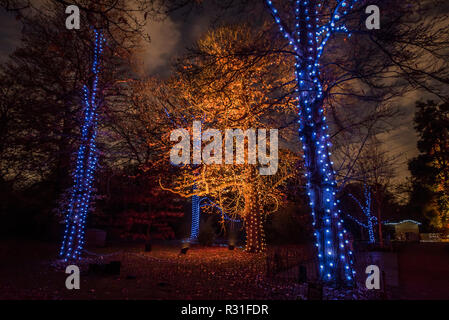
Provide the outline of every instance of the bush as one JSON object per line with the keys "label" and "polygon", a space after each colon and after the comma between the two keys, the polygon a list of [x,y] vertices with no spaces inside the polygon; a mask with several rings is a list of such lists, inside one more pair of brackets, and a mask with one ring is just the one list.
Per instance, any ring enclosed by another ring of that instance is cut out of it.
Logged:
{"label": "bush", "polygon": [[204,223],[200,225],[199,235],[198,236],[198,243],[204,246],[212,246],[216,238],[215,230],[212,224],[213,222],[212,216],[210,216]]}
{"label": "bush", "polygon": [[306,209],[298,207],[295,203],[289,203],[278,211],[268,217],[265,229],[267,240],[269,244],[302,244],[310,242],[312,240],[310,235],[312,234],[310,216]]}

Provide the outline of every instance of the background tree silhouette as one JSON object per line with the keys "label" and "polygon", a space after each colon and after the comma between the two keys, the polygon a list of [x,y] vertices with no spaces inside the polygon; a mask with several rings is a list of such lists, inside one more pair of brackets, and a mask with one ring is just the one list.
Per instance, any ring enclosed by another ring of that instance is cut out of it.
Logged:
{"label": "background tree silhouette", "polygon": [[431,227],[438,230],[442,230],[447,234],[449,226],[449,103],[438,104],[432,100],[427,102],[418,102],[415,117],[415,128],[419,134],[418,147],[420,154],[409,162],[409,168],[412,174],[412,192],[410,202],[413,211],[421,213],[427,218]]}

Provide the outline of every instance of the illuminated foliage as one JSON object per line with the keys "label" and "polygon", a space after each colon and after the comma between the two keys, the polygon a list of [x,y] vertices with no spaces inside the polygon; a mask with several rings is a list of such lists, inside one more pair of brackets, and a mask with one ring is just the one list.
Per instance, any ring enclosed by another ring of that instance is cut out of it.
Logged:
{"label": "illuminated foliage", "polygon": [[[271,52],[274,46],[269,37],[270,30],[265,27],[260,31],[254,33],[250,27],[233,25],[221,27],[206,34],[200,41],[190,57],[181,64],[169,85],[176,90],[176,101],[171,103],[164,106],[175,106],[167,111],[179,126],[192,131],[192,119],[200,120],[203,129],[212,128],[224,133],[226,129],[235,129],[280,128],[280,122],[291,116],[294,106],[289,98],[275,100],[270,96],[283,92],[283,85],[287,80],[284,75],[290,76],[288,64],[286,58]],[[217,206],[204,206],[205,211],[215,211],[218,206],[222,211],[222,224],[224,228],[226,219],[243,219],[247,236],[246,251],[251,252],[260,252],[266,250],[263,227],[266,215],[277,210],[282,204],[284,196],[280,189],[286,180],[294,175],[296,156],[288,150],[280,150],[278,172],[270,176],[260,176],[258,170],[259,164],[248,164],[249,154],[256,151],[245,148],[245,164],[213,164],[193,166],[189,165],[179,168],[181,174],[173,177],[162,179],[161,186],[185,197],[199,196],[211,198]],[[179,116],[179,108],[185,108],[183,115]],[[183,123],[182,117],[189,120]],[[283,134],[288,134],[287,128]]]}

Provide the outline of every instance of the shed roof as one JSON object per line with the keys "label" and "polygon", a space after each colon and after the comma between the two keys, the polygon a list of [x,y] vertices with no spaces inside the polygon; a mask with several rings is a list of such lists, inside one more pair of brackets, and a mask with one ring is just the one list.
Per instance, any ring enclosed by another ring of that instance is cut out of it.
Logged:
{"label": "shed roof", "polygon": [[397,225],[405,223],[411,223],[419,225],[421,225],[421,223],[417,221],[409,219],[405,219],[407,220],[403,220],[398,222],[386,222],[383,224],[388,225]]}

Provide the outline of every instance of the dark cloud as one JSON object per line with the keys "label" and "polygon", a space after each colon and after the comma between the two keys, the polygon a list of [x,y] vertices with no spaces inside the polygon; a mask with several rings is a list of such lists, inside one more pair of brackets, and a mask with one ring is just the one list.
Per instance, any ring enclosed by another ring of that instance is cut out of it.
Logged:
{"label": "dark cloud", "polygon": [[0,9],[0,63],[5,61],[7,59],[8,55],[12,53],[16,47],[20,44],[20,37],[21,25],[20,21],[16,19],[14,14],[8,13],[2,9]]}
{"label": "dark cloud", "polygon": [[204,10],[200,11],[196,10],[184,15],[181,13],[167,17],[161,21],[154,21],[149,23],[146,28],[146,32],[150,35],[151,43],[145,44],[142,51],[138,56],[144,66],[145,75],[158,75],[164,77],[170,75],[172,62],[186,52],[186,48],[191,47],[209,27],[214,15],[210,11]]}

